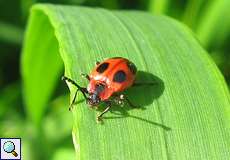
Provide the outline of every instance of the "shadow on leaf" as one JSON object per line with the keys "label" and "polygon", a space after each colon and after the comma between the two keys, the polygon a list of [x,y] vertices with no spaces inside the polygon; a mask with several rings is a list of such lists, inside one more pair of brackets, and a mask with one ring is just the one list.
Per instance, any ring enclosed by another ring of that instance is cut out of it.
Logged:
{"label": "shadow on leaf", "polygon": [[[153,101],[160,97],[163,93],[164,89],[164,84],[162,80],[156,76],[150,73],[142,71],[137,72],[136,82],[134,82],[138,84],[131,87],[122,93],[123,94],[135,105],[140,107],[138,108],[133,108],[127,104],[123,107],[117,105],[113,105],[110,110],[112,114],[120,115],[118,116],[110,117],[104,116],[103,119],[108,119],[125,118],[129,117],[137,119],[157,126],[162,128],[168,131],[172,129],[162,124],[157,123],[143,118],[132,115],[129,114],[128,111],[134,109],[141,109],[140,111],[147,108],[144,107],[148,106],[153,103]],[[103,104],[103,107],[99,107],[97,111],[102,111],[105,107]],[[149,83],[153,83],[151,85],[147,84]]]}

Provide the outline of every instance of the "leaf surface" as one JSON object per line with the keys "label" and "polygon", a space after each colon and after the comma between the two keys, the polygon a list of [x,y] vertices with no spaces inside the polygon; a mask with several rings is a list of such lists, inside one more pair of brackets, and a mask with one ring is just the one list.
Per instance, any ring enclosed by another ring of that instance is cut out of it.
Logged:
{"label": "leaf surface", "polygon": [[[157,83],[152,86],[141,86],[128,89],[125,93],[132,102],[140,106],[137,110],[126,105],[122,107],[114,106],[111,111],[105,115],[103,124],[96,124],[96,116],[105,106],[99,106],[99,111],[89,109],[83,100],[83,96],[78,93],[76,106],[74,104],[73,115],[74,119],[73,138],[78,159],[89,160],[89,159],[106,160],[111,159],[116,160],[143,159],[147,160],[154,159],[226,159],[230,156],[229,105],[229,93],[224,80],[217,67],[197,41],[189,29],[176,21],[163,16],[153,16],[144,12],[130,11],[110,11],[98,8],[94,9],[89,8],[53,5],[37,5],[33,7],[28,26],[22,60],[22,68],[25,90],[25,100],[29,116],[38,123],[45,111],[45,106],[54,87],[61,67],[61,59],[64,61],[65,75],[85,87],[88,82],[80,77],[80,72],[89,73],[97,61],[102,61],[106,58],[120,56],[128,58],[135,63],[139,70],[136,81],[153,81]],[[76,89],[73,85],[69,84],[72,99]],[[61,58],[57,58],[60,52]]]}

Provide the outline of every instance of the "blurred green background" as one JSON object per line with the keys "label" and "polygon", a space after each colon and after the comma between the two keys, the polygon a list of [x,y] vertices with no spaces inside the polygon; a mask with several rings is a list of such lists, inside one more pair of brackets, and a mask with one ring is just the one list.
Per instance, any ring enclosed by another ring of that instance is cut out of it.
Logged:
{"label": "blurred green background", "polygon": [[[27,118],[24,108],[23,99],[23,94],[20,73],[20,54],[23,42],[23,35],[25,30],[30,8],[34,3],[49,3],[98,7],[110,9],[119,9],[128,10],[132,9],[139,10],[143,10],[153,14],[161,14],[170,16],[180,21],[192,29],[195,35],[202,45],[210,54],[222,72],[229,86],[230,86],[230,53],[229,55],[230,47],[230,0],[9,0],[1,0],[0,3],[0,137],[22,137],[23,141],[23,153],[24,159],[48,159],[57,160],[62,159],[69,160],[74,159],[74,147],[72,143],[71,133],[72,127],[72,115],[68,110],[68,91],[64,83],[60,82],[56,91],[49,105],[43,121],[43,125],[39,127],[35,127]],[[57,134],[56,130],[60,131]]]}

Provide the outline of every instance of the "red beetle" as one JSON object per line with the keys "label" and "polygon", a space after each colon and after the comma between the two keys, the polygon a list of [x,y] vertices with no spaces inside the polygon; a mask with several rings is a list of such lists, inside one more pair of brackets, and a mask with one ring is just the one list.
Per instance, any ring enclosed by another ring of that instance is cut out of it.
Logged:
{"label": "red beetle", "polygon": [[96,66],[92,71],[90,75],[85,74],[81,74],[89,81],[87,88],[82,87],[72,80],[68,78],[63,76],[63,78],[62,79],[71,83],[77,87],[77,90],[74,96],[74,98],[70,106],[70,108],[71,108],[75,101],[77,92],[80,91],[82,92],[87,102],[90,106],[97,106],[100,102],[104,102],[108,105],[107,106],[103,112],[98,116],[97,115],[97,120],[101,120],[103,114],[104,114],[110,110],[112,102],[114,102],[117,104],[123,104],[125,100],[130,106],[135,107],[137,107],[131,103],[124,95],[119,92],[121,92],[125,90],[129,87],[133,85],[135,80],[137,70],[136,66],[132,62],[125,58],[119,57],[113,57],[115,58],[110,58],[102,62],[97,62]]}

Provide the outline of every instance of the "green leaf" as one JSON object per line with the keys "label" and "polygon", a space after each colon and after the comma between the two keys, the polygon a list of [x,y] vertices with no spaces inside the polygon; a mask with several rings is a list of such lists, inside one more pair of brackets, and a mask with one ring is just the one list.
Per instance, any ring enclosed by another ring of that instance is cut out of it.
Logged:
{"label": "green leaf", "polygon": [[186,8],[184,12],[183,18],[183,22],[188,26],[193,29],[194,29],[194,26],[195,28],[197,24],[197,20],[200,15],[198,14],[203,13],[200,11],[204,8],[201,7],[205,6],[205,2],[206,2],[208,1],[201,0],[197,1],[191,0],[189,0],[186,6]]}
{"label": "green leaf", "polygon": [[19,45],[21,45],[21,44],[23,37],[23,35],[22,37],[24,30],[14,25],[3,22],[0,21],[0,40]]}
{"label": "green leaf", "polygon": [[167,10],[169,5],[169,0],[150,0],[149,3],[149,11],[155,14],[162,14],[166,13]]}
{"label": "green leaf", "polygon": [[[7,117],[8,119],[9,114],[12,114],[12,112],[16,112],[12,110],[14,110],[16,107],[17,109],[21,107],[21,89],[18,82],[9,85],[4,88],[1,89],[0,94],[0,119],[5,119],[2,117]],[[16,116],[16,114],[13,115]],[[11,119],[13,117],[12,115]]]}
{"label": "green leaf", "polygon": [[210,47],[212,44],[215,48],[215,46],[219,46],[224,43],[229,36],[230,34],[230,11],[229,9],[230,5],[230,1],[228,0],[217,0],[215,1],[210,1],[207,6],[205,10],[198,23],[196,31],[197,34],[199,39],[205,47]]}
{"label": "green leaf", "polygon": [[64,160],[62,159],[69,160],[75,160],[74,155],[75,157],[75,153],[74,150],[70,148],[71,149],[67,148],[61,148],[57,150],[54,155],[52,159],[53,160]]}
{"label": "green leaf", "polygon": [[[129,89],[126,93],[132,102],[140,106],[137,110],[126,105],[123,107],[113,106],[112,111],[104,115],[104,124],[97,124],[96,117],[99,111],[89,109],[83,101],[83,96],[79,93],[73,111],[74,122],[73,139],[78,159],[98,159],[102,160],[115,159],[123,160],[136,159],[228,159],[230,152],[229,108],[230,104],[229,93],[223,78],[216,66],[205,51],[196,40],[190,30],[181,24],[169,18],[162,16],[155,16],[142,12],[132,11],[128,12],[122,11],[110,11],[103,9],[95,9],[79,7],[52,5],[37,5],[33,7],[28,26],[22,60],[22,68],[25,90],[25,97],[28,113],[32,117],[37,115],[30,110],[43,110],[47,100],[46,96],[52,92],[44,87],[50,87],[52,81],[56,80],[59,69],[54,70],[50,65],[57,61],[60,65],[57,53],[59,52],[64,63],[66,75],[84,87],[88,82],[80,77],[80,72],[89,73],[94,66],[94,62],[110,57],[119,56],[126,57],[135,63],[139,70],[137,81],[156,81],[154,86],[141,86]],[[71,91],[71,100],[76,89],[73,85],[68,84]],[[100,106],[98,110],[102,110],[105,106]]]}
{"label": "green leaf", "polygon": [[58,53],[60,49],[56,37],[54,36],[55,32],[51,24],[45,22],[48,22],[48,18],[43,13],[39,11],[32,15],[29,23],[31,24],[27,30],[25,44],[23,48],[22,65],[22,71],[24,90],[24,98],[26,106],[26,110],[30,120],[34,122],[36,125],[40,125],[43,116],[48,102],[56,86],[56,84],[59,80],[58,77],[62,71],[63,65],[60,57]]}
{"label": "green leaf", "polygon": [[[45,133],[45,135],[49,141],[52,141],[52,143],[60,143],[61,140],[65,142],[67,142],[66,139],[67,137],[71,137],[72,123],[73,119],[71,115],[71,112],[68,111],[66,106],[68,106],[68,99],[67,95],[66,95],[56,98],[50,105],[48,105],[52,107],[50,112],[45,118],[44,116],[43,125],[43,129]],[[58,133],[57,135],[57,131],[58,129]],[[59,127],[62,126],[61,128]]]}

